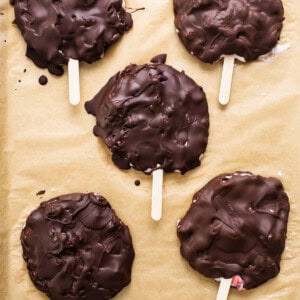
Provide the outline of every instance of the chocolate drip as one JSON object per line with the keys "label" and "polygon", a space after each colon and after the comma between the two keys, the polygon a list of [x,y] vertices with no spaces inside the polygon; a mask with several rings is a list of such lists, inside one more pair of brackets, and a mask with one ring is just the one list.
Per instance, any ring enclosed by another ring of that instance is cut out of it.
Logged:
{"label": "chocolate drip", "polygon": [[122,36],[125,31],[129,30],[132,26],[132,19],[130,14],[125,11],[122,5],[123,0],[81,0],[77,1],[69,0],[57,0],[53,1],[47,0],[14,0],[15,12],[15,20],[28,46],[26,55],[31,58],[36,65],[42,68],[48,68],[49,72],[56,75],[62,75],[63,71],[62,65],[66,64],[70,58],[91,63],[102,58],[106,50]]}
{"label": "chocolate drip", "polygon": [[266,178],[243,172],[237,172],[233,174],[223,174],[213,179],[194,195],[192,204],[185,216],[179,223],[177,233],[181,243],[181,254],[189,263],[196,270],[207,277],[214,278],[230,278],[236,275],[241,276],[246,289],[254,288],[278,274],[280,270],[280,260],[285,244],[289,207],[288,197],[280,181],[274,178]]}
{"label": "chocolate drip", "polygon": [[94,128],[94,134],[102,138],[112,152],[112,160],[120,168],[127,169],[131,167],[149,174],[157,168],[161,168],[168,173],[178,170],[182,174],[200,165],[200,156],[205,150],[207,145],[209,121],[206,97],[202,89],[191,79],[182,72],[180,73],[170,66],[164,64],[166,55],[160,55],[153,58],[154,64],[137,65],[133,64],[128,66],[122,71],[113,76],[108,82],[92,100],[86,103],[86,111],[96,116],[97,124]]}
{"label": "chocolate drip", "polygon": [[61,196],[42,203],[39,207],[31,213],[21,234],[23,253],[31,279],[37,288],[45,293],[52,299],[58,300],[85,299],[89,300],[110,299],[130,282],[132,264],[134,257],[134,252],[129,230],[115,214],[108,203],[103,197],[91,194],[73,194]]}
{"label": "chocolate drip", "polygon": [[174,0],[175,23],[180,39],[189,51],[203,61],[208,63],[212,63],[217,60],[224,54],[228,55],[235,54],[242,57],[247,61],[255,60],[260,56],[270,51],[276,44],[279,39],[282,28],[284,10],[281,0],[224,0],[222,1],[216,0],[196,1]]}

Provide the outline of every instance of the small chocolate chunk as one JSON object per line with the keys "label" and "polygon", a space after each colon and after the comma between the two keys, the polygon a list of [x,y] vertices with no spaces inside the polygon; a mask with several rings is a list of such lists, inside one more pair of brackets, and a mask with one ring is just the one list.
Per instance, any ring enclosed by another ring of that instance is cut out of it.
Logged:
{"label": "small chocolate chunk", "polygon": [[233,174],[222,174],[213,179],[194,195],[191,207],[178,225],[177,233],[181,243],[181,253],[191,266],[206,277],[215,278],[230,278],[237,275],[242,279],[244,288],[249,289],[254,288],[277,275],[280,270],[280,259],[285,246],[289,208],[288,198],[280,181],[274,178],[265,178],[261,176],[256,176],[248,172],[237,172]]}
{"label": "small chocolate chunk", "polygon": [[23,256],[26,262],[30,277],[37,288],[48,295],[50,299],[61,300],[88,299],[87,300],[111,299],[124,287],[130,283],[131,277],[131,270],[134,257],[134,251],[128,227],[118,218],[108,202],[101,196],[91,193],[87,194],[71,194],[58,197],[43,203],[29,215],[21,234],[21,241],[23,249]]}
{"label": "small chocolate chunk", "polygon": [[204,1],[196,0],[192,1],[180,0],[174,0],[175,25],[181,40],[188,50],[204,62],[211,63],[219,59],[221,55],[228,55],[235,54],[242,57],[247,61],[255,60],[260,56],[267,53],[275,46],[279,39],[283,24],[284,16],[284,10],[281,0],[228,0],[224,1],[214,0],[208,0]]}
{"label": "small chocolate chunk", "polygon": [[102,138],[112,153],[112,160],[119,168],[126,169],[131,167],[148,174],[159,167],[168,173],[178,171],[182,174],[200,165],[200,156],[205,151],[207,144],[209,123],[208,108],[206,98],[202,88],[186,75],[165,64],[166,55],[160,55],[151,60],[156,63],[140,65],[131,64],[122,71],[113,76],[94,98],[85,104],[87,112],[96,116],[97,123],[94,129],[94,134]]}
{"label": "small chocolate chunk", "polygon": [[63,65],[67,63],[70,58],[91,63],[100,59],[104,56],[105,51],[114,43],[119,40],[125,31],[129,30],[132,26],[132,16],[123,9],[123,0],[80,0],[76,1],[68,0],[51,1],[45,0],[36,1],[32,0],[11,0],[11,4],[13,4],[15,9],[15,22],[19,28],[27,44],[27,50],[26,55],[31,58],[36,65],[42,68],[48,68],[49,72],[58,76],[63,74]]}

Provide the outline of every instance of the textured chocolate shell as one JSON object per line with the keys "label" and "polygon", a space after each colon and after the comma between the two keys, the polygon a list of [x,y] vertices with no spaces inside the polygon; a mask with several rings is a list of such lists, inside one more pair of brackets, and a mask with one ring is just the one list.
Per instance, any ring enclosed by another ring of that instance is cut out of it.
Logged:
{"label": "textured chocolate shell", "polygon": [[108,202],[101,196],[90,193],[88,194],[71,194],[58,197],[42,203],[39,207],[30,214],[22,231],[21,236],[23,251],[23,256],[26,262],[30,277],[37,288],[48,295],[50,299],[61,300],[73,300],[77,299],[96,300],[110,299],[131,281],[131,270],[134,257],[134,251],[128,227],[118,218]]}
{"label": "textured chocolate shell", "polygon": [[60,76],[63,72],[62,65],[66,64],[70,58],[91,63],[102,58],[106,50],[123,35],[123,33],[131,28],[132,24],[132,16],[123,9],[123,0],[18,0],[13,1],[15,10],[15,22],[19,28],[27,44],[27,51],[26,55],[31,58],[36,65],[43,68],[48,68],[49,72]]}
{"label": "textured chocolate shell", "polygon": [[230,55],[235,54],[242,57],[247,61],[255,60],[260,56],[270,51],[276,44],[279,39],[283,24],[284,16],[284,10],[281,0],[221,0],[195,0],[191,1],[181,0],[174,0],[175,25],[181,40],[190,53],[207,63],[212,63],[218,60],[221,55]]}
{"label": "textured chocolate shell", "polygon": [[230,278],[237,275],[241,277],[246,289],[254,288],[278,274],[280,270],[280,259],[285,246],[289,208],[288,198],[280,181],[274,178],[266,178],[247,172],[237,172],[233,174],[223,174],[216,177],[195,194],[190,208],[178,225],[177,233],[181,243],[181,253],[191,266],[206,277],[215,278]]}
{"label": "textured chocolate shell", "polygon": [[86,111],[96,116],[97,123],[93,130],[96,136],[101,137],[112,153],[112,159],[117,166],[123,169],[128,169],[132,167],[149,175],[154,169],[161,168],[167,173],[178,171],[182,174],[200,165],[200,157],[204,152],[207,146],[209,122],[208,109],[206,98],[202,88],[186,75],[165,64],[166,55],[160,55],[152,59],[152,64],[137,65],[131,64],[122,71],[113,76],[108,82],[92,100],[86,103]]}

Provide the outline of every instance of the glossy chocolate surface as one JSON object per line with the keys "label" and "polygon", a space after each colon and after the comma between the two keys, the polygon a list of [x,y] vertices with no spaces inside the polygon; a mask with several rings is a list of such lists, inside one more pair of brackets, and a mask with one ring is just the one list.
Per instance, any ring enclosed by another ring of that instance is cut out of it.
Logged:
{"label": "glossy chocolate surface", "polygon": [[124,10],[122,0],[14,0],[15,14],[15,22],[18,26],[26,42],[28,47],[26,55],[32,59],[37,66],[44,68],[48,68],[49,72],[60,76],[63,72],[62,65],[66,64],[70,58],[91,63],[102,58],[107,48],[121,37],[123,33],[131,28],[132,24],[131,15]]}
{"label": "glossy chocolate surface", "polygon": [[244,288],[248,289],[256,287],[279,273],[281,255],[285,246],[289,208],[288,198],[280,181],[274,178],[266,178],[246,172],[237,172],[233,174],[223,174],[213,179],[194,195],[191,207],[178,225],[177,233],[181,243],[181,254],[189,263],[196,270],[207,277],[214,278],[228,278],[239,275],[244,282]]}
{"label": "glossy chocolate surface", "polygon": [[158,168],[162,168],[166,172],[180,171],[182,174],[200,165],[200,155],[205,151],[207,144],[209,123],[208,108],[206,98],[202,88],[186,75],[165,64],[166,55],[159,55],[151,59],[153,63],[141,65],[131,64],[122,71],[113,76],[108,82],[92,100],[86,103],[87,112],[96,116],[97,123],[94,129],[94,134],[102,138],[112,153],[112,159],[117,166],[123,169],[128,169],[132,167],[147,174]]}
{"label": "glossy chocolate surface", "polygon": [[129,283],[131,278],[131,269],[134,257],[134,251],[129,230],[115,214],[106,200],[101,196],[91,194],[71,194],[58,197],[42,203],[39,207],[30,214],[22,231],[21,238],[23,253],[31,279],[37,288],[45,293],[53,300],[71,300],[79,299],[94,300],[110,299]]}
{"label": "glossy chocolate surface", "polygon": [[221,0],[196,0],[192,1],[180,0],[174,0],[175,24],[180,38],[187,50],[203,61],[209,63],[215,62],[224,54],[228,55],[235,54],[242,57],[247,61],[255,60],[260,56],[270,51],[276,44],[280,37],[284,16],[284,10],[281,0]]}

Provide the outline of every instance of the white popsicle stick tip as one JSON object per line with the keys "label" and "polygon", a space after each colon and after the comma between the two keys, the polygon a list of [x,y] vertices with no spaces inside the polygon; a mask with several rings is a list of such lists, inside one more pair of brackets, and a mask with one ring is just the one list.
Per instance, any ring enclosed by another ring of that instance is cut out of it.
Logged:
{"label": "white popsicle stick tip", "polygon": [[225,105],[229,102],[232,80],[233,71],[235,59],[235,55],[224,55],[223,66],[219,96],[219,103],[223,105]]}
{"label": "white popsicle stick tip", "polygon": [[162,169],[158,169],[152,172],[153,179],[152,180],[152,201],[151,212],[151,216],[153,220],[158,221],[161,219],[162,213],[162,198],[163,178],[163,171]]}
{"label": "white popsicle stick tip", "polygon": [[78,105],[80,101],[80,90],[79,71],[79,60],[69,59],[68,65],[68,69],[69,89],[69,100],[72,105]]}
{"label": "white popsicle stick tip", "polygon": [[229,292],[232,280],[232,278],[227,279],[223,278],[221,278],[221,279],[217,296],[216,300],[227,300],[227,299]]}

